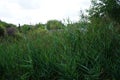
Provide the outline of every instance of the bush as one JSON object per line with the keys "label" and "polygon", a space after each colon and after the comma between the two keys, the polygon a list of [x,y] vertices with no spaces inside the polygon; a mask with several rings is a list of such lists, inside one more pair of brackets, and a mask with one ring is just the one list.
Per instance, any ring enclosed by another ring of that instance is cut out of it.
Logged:
{"label": "bush", "polygon": [[13,27],[8,27],[10,28],[6,28],[7,35],[12,36],[13,36],[17,33],[17,29]]}
{"label": "bush", "polygon": [[36,24],[35,27],[36,29],[41,28],[41,29],[45,29],[45,25],[40,23],[38,24]]}
{"label": "bush", "polygon": [[0,37],[5,35],[5,29],[1,24],[0,27]]}
{"label": "bush", "polygon": [[55,30],[64,28],[64,24],[60,21],[56,20],[49,20],[46,25],[48,30]]}
{"label": "bush", "polygon": [[25,25],[21,26],[21,30],[24,34],[25,33],[31,30],[31,27],[34,27],[31,25],[23,24]]}

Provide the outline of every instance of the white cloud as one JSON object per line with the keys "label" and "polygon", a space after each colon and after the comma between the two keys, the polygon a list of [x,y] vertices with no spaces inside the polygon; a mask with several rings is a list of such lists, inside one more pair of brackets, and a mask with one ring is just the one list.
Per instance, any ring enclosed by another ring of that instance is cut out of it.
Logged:
{"label": "white cloud", "polygon": [[52,19],[56,19],[63,20],[63,19],[68,17],[72,20],[78,20],[79,16],[79,13],[81,9],[83,10],[87,8],[89,8],[90,2],[90,0],[0,0],[0,19],[8,22],[16,24],[20,23],[23,24],[28,23],[29,25],[30,21],[32,23],[36,23],[40,22],[44,23],[48,20]]}

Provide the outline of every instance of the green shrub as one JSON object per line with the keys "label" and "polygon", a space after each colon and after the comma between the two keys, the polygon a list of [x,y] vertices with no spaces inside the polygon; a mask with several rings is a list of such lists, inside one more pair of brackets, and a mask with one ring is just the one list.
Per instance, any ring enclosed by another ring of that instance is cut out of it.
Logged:
{"label": "green shrub", "polygon": [[17,29],[14,27],[8,27],[10,28],[6,28],[7,35],[9,36],[13,36],[17,33]]}
{"label": "green shrub", "polygon": [[1,24],[0,26],[0,36],[4,36],[5,34],[5,29]]}
{"label": "green shrub", "polygon": [[21,28],[21,32],[25,33],[29,31],[30,31],[33,26],[31,25],[23,24],[25,25],[21,26],[20,30]]}
{"label": "green shrub", "polygon": [[36,24],[35,27],[36,29],[41,28],[41,29],[45,29],[45,24],[38,23],[40,24]]}
{"label": "green shrub", "polygon": [[17,40],[24,38],[23,37],[21,33],[17,30],[18,29],[14,27],[10,27],[6,29],[6,33],[8,37],[11,37]]}
{"label": "green shrub", "polygon": [[64,24],[60,21],[56,20],[49,20],[46,25],[47,29],[50,30],[55,30],[64,28]]}

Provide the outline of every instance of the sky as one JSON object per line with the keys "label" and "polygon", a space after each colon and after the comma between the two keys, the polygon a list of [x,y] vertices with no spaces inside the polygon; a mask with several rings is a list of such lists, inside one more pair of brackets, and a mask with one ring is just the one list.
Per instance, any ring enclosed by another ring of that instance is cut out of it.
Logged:
{"label": "sky", "polygon": [[17,25],[18,24],[35,24],[41,22],[41,23],[45,23],[49,20],[57,19],[58,20],[68,19],[68,18],[72,21],[77,21],[79,20],[80,10],[84,10],[89,8],[90,6],[90,1],[92,0],[0,0],[0,20],[5,21],[9,23],[12,23]]}

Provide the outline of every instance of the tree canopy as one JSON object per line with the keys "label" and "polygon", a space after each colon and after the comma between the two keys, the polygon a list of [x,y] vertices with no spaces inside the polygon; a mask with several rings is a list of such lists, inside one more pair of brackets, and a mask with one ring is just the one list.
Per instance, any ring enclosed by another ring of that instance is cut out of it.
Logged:
{"label": "tree canopy", "polygon": [[61,21],[55,20],[49,20],[46,25],[47,25],[47,29],[50,30],[62,29],[64,26],[64,25]]}
{"label": "tree canopy", "polygon": [[116,22],[120,23],[120,4],[119,6],[120,1],[118,0],[92,0],[91,3],[92,3],[91,7],[89,11],[89,14],[91,18],[94,17],[99,17],[100,18],[104,16],[105,17],[106,16],[115,21]]}

